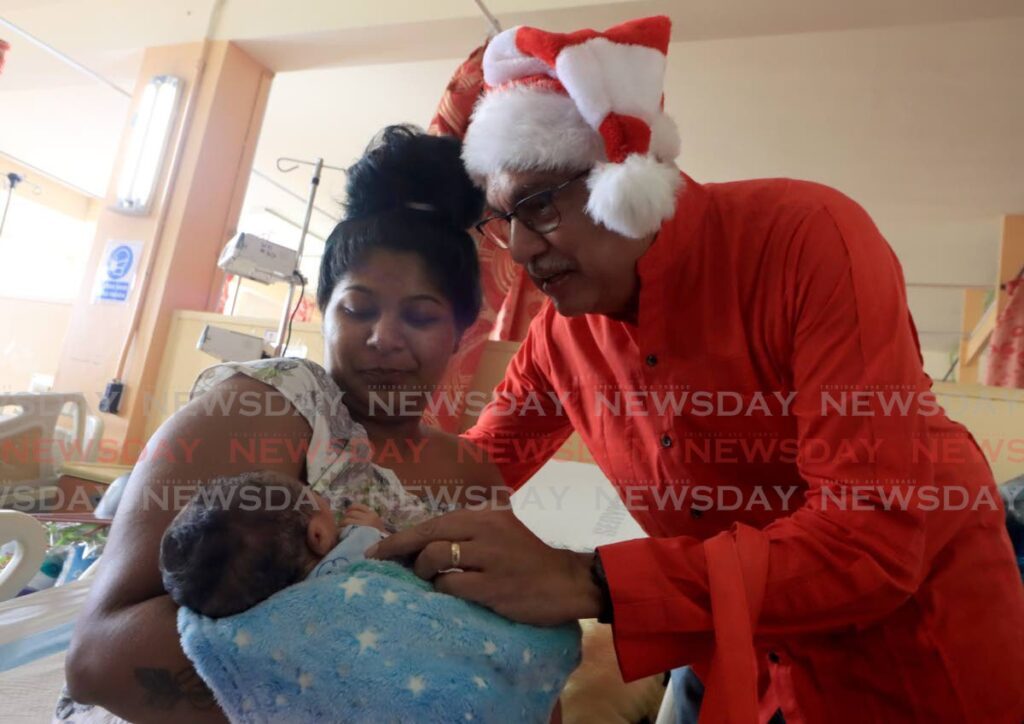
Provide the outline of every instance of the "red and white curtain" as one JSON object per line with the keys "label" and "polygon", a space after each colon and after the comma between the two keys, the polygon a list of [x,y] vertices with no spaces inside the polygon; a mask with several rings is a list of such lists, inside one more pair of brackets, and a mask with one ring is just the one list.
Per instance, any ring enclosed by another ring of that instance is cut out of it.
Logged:
{"label": "red and white curtain", "polygon": [[[544,300],[543,295],[529,280],[524,271],[513,262],[508,252],[482,237],[477,237],[483,293],[483,304],[479,321],[466,332],[459,350],[450,365],[447,377],[441,388],[441,393],[451,395],[451,400],[465,400],[487,339],[520,341],[524,338],[530,322],[539,310]],[[485,45],[472,52],[455,72],[444,93],[429,128],[431,133],[464,137],[473,108],[483,89],[482,59]],[[465,405],[459,405],[437,407],[444,412],[429,421],[448,431],[458,431],[459,423]]]}
{"label": "red and white curtain", "polygon": [[1006,284],[1008,303],[998,317],[989,348],[989,356],[986,382],[990,385],[1006,387],[1024,388],[1024,277],[1020,277]]}

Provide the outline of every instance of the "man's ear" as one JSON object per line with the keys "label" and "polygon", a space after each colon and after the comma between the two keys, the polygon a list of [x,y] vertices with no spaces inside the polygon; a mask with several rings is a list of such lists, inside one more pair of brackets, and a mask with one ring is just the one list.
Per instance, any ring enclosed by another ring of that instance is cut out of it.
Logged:
{"label": "man's ear", "polygon": [[336,545],[337,529],[323,516],[314,514],[307,525],[307,545],[312,552],[319,557],[323,557]]}

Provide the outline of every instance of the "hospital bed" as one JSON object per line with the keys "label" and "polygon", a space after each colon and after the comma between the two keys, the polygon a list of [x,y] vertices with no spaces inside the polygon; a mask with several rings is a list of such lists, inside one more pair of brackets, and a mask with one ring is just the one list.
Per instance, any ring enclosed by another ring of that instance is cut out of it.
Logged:
{"label": "hospital bed", "polygon": [[63,682],[63,660],[70,638],[74,620],[84,601],[91,578],[21,598],[13,598],[39,569],[49,543],[45,527],[31,516],[20,511],[0,510],[0,543],[15,541],[19,550],[0,574],[0,699],[3,703],[3,721],[8,722],[44,722],[50,720],[57,697]]}
{"label": "hospital bed", "polygon": [[0,460],[0,505],[24,510],[33,507],[44,507],[58,495],[57,484],[64,463],[95,461],[103,431],[102,419],[90,413],[84,396],[79,393],[19,393],[0,393],[0,446],[6,452]]}

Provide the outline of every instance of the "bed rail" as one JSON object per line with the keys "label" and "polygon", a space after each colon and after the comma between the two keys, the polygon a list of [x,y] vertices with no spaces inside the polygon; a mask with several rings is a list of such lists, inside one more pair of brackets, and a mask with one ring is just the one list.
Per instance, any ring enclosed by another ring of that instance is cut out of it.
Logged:
{"label": "bed rail", "polygon": [[31,516],[23,512],[11,510],[0,510],[0,545],[13,541],[18,546],[13,558],[0,573],[0,602],[16,596],[40,569],[48,547],[46,528]]}

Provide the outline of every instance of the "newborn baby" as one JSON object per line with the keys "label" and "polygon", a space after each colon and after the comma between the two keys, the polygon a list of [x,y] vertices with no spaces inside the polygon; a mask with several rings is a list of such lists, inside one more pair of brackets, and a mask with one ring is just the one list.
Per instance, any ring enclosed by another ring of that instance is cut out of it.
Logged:
{"label": "newborn baby", "polygon": [[175,603],[215,619],[245,611],[283,589],[309,577],[338,573],[362,558],[365,550],[380,540],[387,530],[382,519],[368,507],[353,503],[345,511],[340,528],[328,501],[298,480],[268,471],[212,480],[202,487],[171,523],[161,540],[160,563],[163,584]]}
{"label": "newborn baby", "polygon": [[579,661],[579,630],[577,626],[539,628],[513,622],[483,607],[441,593],[397,562],[363,559],[366,548],[383,538],[380,519],[365,507],[349,507],[341,523],[350,525],[340,532],[326,500],[295,480],[265,473],[212,481],[203,487],[174,520],[162,539],[160,561],[165,588],[179,605],[177,622],[182,648],[230,720],[242,724],[282,724],[345,720],[354,724],[410,721],[547,722],[566,678]]}

